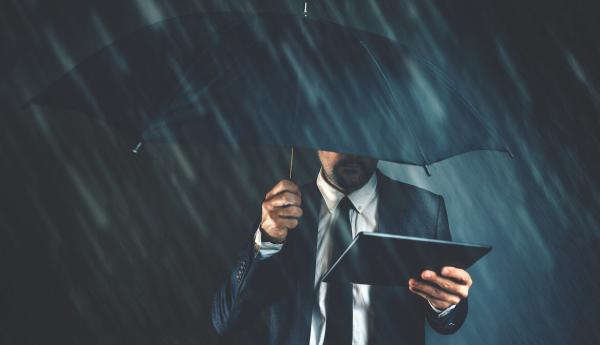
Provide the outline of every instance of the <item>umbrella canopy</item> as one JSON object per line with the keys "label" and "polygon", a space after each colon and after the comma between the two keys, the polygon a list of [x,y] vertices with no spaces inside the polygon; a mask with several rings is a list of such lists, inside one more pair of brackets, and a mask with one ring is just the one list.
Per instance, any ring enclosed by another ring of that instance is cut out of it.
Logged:
{"label": "umbrella canopy", "polygon": [[440,71],[406,47],[383,37],[336,24],[293,15],[255,15],[223,13],[176,18],[138,31],[75,68],[33,101],[38,104],[58,106],[98,114],[121,129],[135,133],[144,141],[212,144],[296,146],[351,153],[407,164],[427,165],[454,155],[475,150],[491,150],[506,151],[506,147],[479,118],[475,110]]}

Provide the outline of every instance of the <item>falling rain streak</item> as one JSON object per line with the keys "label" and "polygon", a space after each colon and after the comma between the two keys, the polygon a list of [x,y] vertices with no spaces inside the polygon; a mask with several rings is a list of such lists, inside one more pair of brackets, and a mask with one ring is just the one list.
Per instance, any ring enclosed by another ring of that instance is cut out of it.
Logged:
{"label": "falling rain streak", "polygon": [[[277,180],[288,177],[290,146],[277,146],[286,138],[279,132],[284,125],[305,144],[296,148],[293,177],[299,184],[313,180],[319,168],[313,149],[323,128],[331,129],[342,142],[365,136],[363,153],[376,152],[384,142],[400,143],[406,137],[418,137],[424,129],[406,120],[409,116],[391,110],[406,107],[424,113],[423,123],[445,126],[423,139],[437,149],[458,142],[465,144],[499,139],[515,156],[495,151],[472,151],[441,161],[425,149],[418,152],[416,165],[399,164],[391,155],[409,150],[396,143],[387,149],[389,161],[380,161],[378,168],[391,177],[425,188],[444,196],[454,241],[492,244],[495,250],[470,270],[474,280],[467,321],[459,333],[447,338],[427,330],[428,344],[593,344],[599,338],[599,313],[600,188],[600,76],[597,7],[591,0],[561,6],[527,1],[310,1],[304,18],[304,1],[188,1],[171,2],[149,1],[66,1],[60,5],[42,1],[13,2],[12,9],[0,10],[0,108],[3,120],[0,142],[3,205],[0,211],[0,250],[2,274],[0,290],[0,344],[221,344],[210,324],[211,295],[226,276],[238,250],[256,228],[263,196]],[[372,71],[397,89],[369,91],[355,69],[340,65],[324,68],[327,58],[299,59],[300,44],[319,45],[318,39],[277,46],[267,31],[247,51],[261,50],[265,60],[282,62],[258,67],[231,79],[229,85],[217,83],[233,69],[251,64],[236,46],[220,47],[238,55],[211,55],[220,40],[235,39],[239,27],[218,14],[230,11],[297,16],[301,19],[339,24],[385,37],[426,59],[444,77],[434,78],[427,64],[409,61],[402,93],[391,76],[399,70]],[[65,97],[72,107],[46,106],[26,103],[113,42],[125,42],[111,52],[102,78],[123,77],[113,90],[93,90],[85,71],[72,78],[77,93],[53,94],[49,103]],[[172,135],[180,135],[185,112],[216,113],[214,127],[223,135],[217,145],[195,140],[175,144],[165,140],[144,140],[143,128],[150,138],[168,126]],[[183,25],[128,41],[127,36],[173,17],[207,14],[206,32],[188,32]],[[235,141],[240,129],[226,111],[243,108],[255,110],[260,123],[258,145]],[[451,121],[455,107],[447,101],[459,93],[482,129],[463,138],[465,124]],[[287,88],[271,88],[269,93],[254,92],[267,76],[285,74],[294,93],[286,93]],[[349,136],[341,119],[329,115],[341,109],[366,113],[365,118],[354,116],[360,128]],[[144,44],[144,37],[159,37],[161,43],[151,53],[133,57],[127,53]],[[214,81],[220,89],[207,87],[205,93],[191,94],[196,85],[185,77],[197,72],[197,78]],[[104,108],[108,95],[127,105],[125,112]],[[279,109],[281,122],[270,122],[267,110]],[[381,124],[367,119],[369,113],[383,114]],[[204,61],[206,69],[191,70],[194,61]],[[390,122],[402,129],[386,137]],[[226,94],[233,89],[226,103],[210,92]],[[180,114],[161,121],[150,121],[164,114]],[[326,87],[342,80],[343,88]],[[280,107],[284,97],[295,101]],[[185,100],[168,109],[178,97]],[[317,106],[322,114],[308,113]],[[141,139],[142,147],[131,153]],[[431,176],[422,171],[426,163]]]}

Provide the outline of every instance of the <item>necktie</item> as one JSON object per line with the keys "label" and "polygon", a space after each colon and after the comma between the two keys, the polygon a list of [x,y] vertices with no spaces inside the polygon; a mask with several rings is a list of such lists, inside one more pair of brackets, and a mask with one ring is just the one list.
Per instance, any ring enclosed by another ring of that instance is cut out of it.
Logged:
{"label": "necktie", "polygon": [[[340,283],[332,282],[328,283],[326,297],[326,324],[324,345],[351,345],[352,339],[352,310],[353,306],[352,289],[352,283]],[[332,250],[332,254],[329,265],[333,265],[350,243],[352,239],[352,232],[349,215],[349,211],[353,206],[350,200],[345,196],[340,202],[338,206],[338,214],[331,228]]]}

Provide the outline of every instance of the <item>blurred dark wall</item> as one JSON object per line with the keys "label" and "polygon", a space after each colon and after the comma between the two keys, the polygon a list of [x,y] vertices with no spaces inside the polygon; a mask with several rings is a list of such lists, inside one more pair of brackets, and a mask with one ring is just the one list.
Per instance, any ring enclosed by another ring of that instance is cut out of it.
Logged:
{"label": "blurred dark wall", "polygon": [[[214,344],[218,341],[209,324],[210,298],[260,213],[260,200],[273,183],[287,174],[289,153],[286,149],[150,146],[137,155],[130,154],[132,144],[105,125],[80,114],[36,108],[20,109],[22,104],[78,62],[121,35],[164,18],[213,9],[302,11],[303,2],[102,1],[85,3],[78,1],[17,1],[0,4],[0,114],[2,121],[0,144],[0,344]],[[471,311],[466,326],[453,337],[428,336],[431,343],[494,344],[593,344],[600,336],[596,323],[600,320],[599,240],[600,126],[600,57],[598,7],[594,1],[313,1],[312,14],[387,35],[416,48],[447,72],[483,115],[508,141],[515,157],[512,161],[499,154],[473,153],[435,165],[428,179],[420,169],[381,164],[386,173],[445,195],[455,240],[493,243],[493,253],[475,268]],[[296,164],[298,180],[308,181],[319,169],[311,152],[302,152]]]}

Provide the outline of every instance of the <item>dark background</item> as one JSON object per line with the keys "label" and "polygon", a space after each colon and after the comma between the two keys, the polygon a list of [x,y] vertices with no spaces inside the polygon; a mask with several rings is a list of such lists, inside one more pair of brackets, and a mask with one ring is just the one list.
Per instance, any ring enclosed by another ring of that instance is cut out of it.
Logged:
{"label": "dark background", "polygon": [[[302,12],[303,1],[87,1],[17,1],[0,3],[0,314],[0,344],[217,344],[217,339],[209,324],[210,299],[260,213],[260,199],[273,183],[286,176],[288,153],[285,149],[163,146],[153,145],[134,156],[130,151],[134,142],[84,114],[35,107],[23,109],[22,104],[75,65],[111,41],[141,27],[177,15],[213,10]],[[431,178],[418,168],[382,162],[379,168],[392,177],[424,187],[444,195],[455,240],[493,244],[493,252],[470,270],[474,280],[468,321],[458,333],[447,338],[427,332],[429,344],[595,344],[600,338],[599,258],[600,244],[600,163],[600,26],[596,1],[333,1],[312,1],[311,15],[386,35],[419,50],[449,74],[489,123],[502,133],[516,158],[492,152],[473,152],[433,165]],[[307,181],[316,175],[318,165],[312,152],[302,152],[296,164],[298,181]]]}

